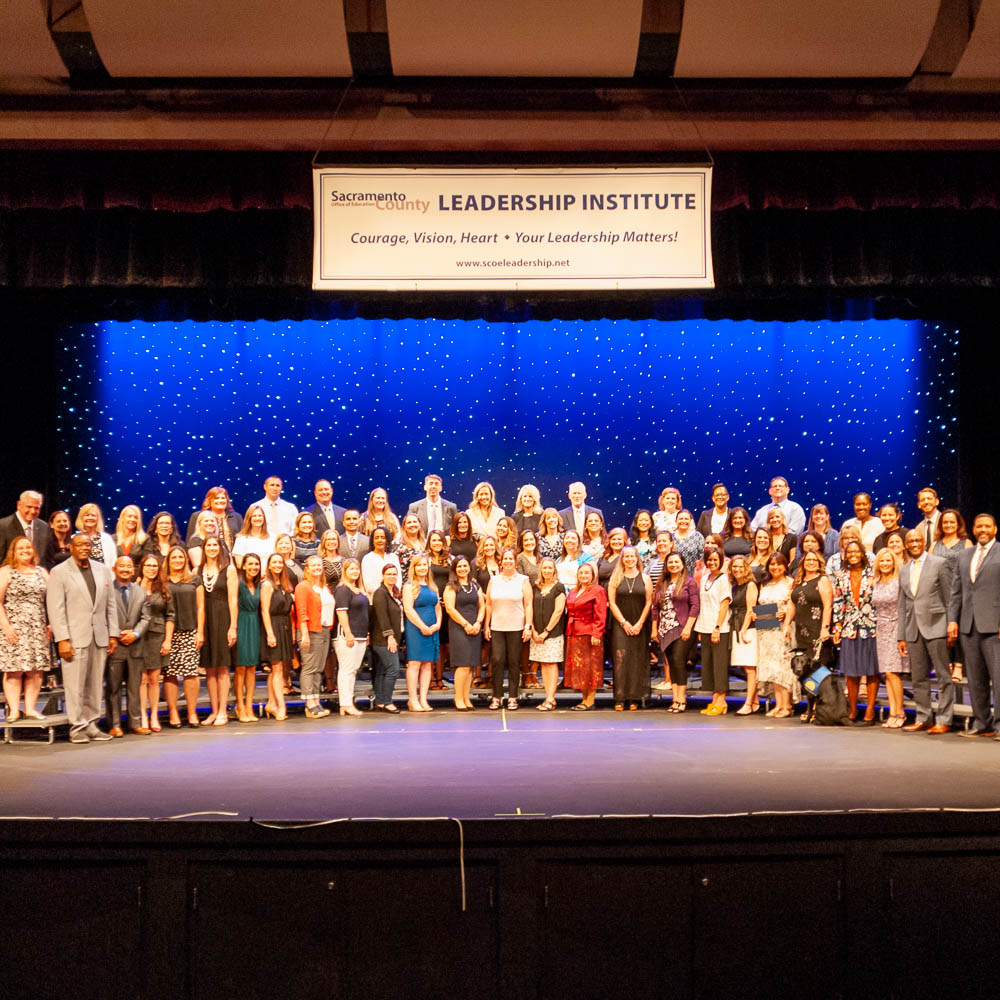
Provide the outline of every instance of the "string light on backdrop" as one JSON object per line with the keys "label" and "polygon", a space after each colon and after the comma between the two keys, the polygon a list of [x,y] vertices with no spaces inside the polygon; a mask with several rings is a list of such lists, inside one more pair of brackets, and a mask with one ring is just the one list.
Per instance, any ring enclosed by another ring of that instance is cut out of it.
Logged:
{"label": "string light on backdrop", "polygon": [[109,513],[136,502],[147,512],[165,508],[184,518],[213,484],[226,485],[238,510],[261,496],[265,475],[282,475],[287,499],[305,505],[317,478],[329,478],[340,504],[363,504],[374,486],[385,486],[396,511],[421,496],[424,472],[440,471],[448,498],[467,506],[474,485],[485,478],[495,485],[500,505],[511,510],[517,489],[525,481],[539,485],[544,503],[565,507],[567,482],[581,478],[611,523],[628,523],[636,508],[652,506],[664,485],[680,486],[686,505],[699,509],[709,503],[711,485],[719,479],[748,508],[764,503],[769,476],[785,474],[800,505],[827,501],[836,519],[850,514],[850,497],[862,487],[881,500],[901,499],[911,517],[917,488],[931,482],[947,497],[957,480],[957,332],[934,324],[902,320],[847,322],[624,321],[499,323],[433,320],[288,322],[110,322],[71,328],[63,336],[58,427],[68,455],[59,484],[62,501],[74,507],[94,499]]}

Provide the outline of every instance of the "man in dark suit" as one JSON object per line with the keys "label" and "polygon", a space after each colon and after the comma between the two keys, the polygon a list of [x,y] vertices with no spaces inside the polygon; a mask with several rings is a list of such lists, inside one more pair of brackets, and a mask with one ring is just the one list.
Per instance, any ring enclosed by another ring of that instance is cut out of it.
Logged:
{"label": "man in dark suit", "polygon": [[428,474],[424,479],[425,499],[409,504],[408,513],[417,516],[425,536],[432,530],[438,530],[447,533],[452,520],[458,511],[454,503],[441,497],[442,479],[438,474]]}
{"label": "man in dark suit", "polygon": [[108,655],[105,682],[105,700],[109,731],[113,737],[122,737],[121,718],[121,690],[124,678],[126,687],[126,702],[129,732],[146,736],[152,731],[141,724],[140,687],[144,666],[143,639],[150,620],[149,600],[143,588],[131,581],[134,575],[134,565],[130,556],[121,556],[114,563],[114,592],[117,605],[119,631],[117,648]]}
{"label": "man in dark suit", "polygon": [[90,560],[91,541],[86,534],[76,533],[70,543],[71,558],[56,566],[50,573],[46,601],[47,612],[61,662],[67,715],[70,723],[70,742],[77,743],[111,740],[111,736],[98,728],[102,682],[106,656],[117,648],[119,631],[116,602],[113,598],[113,578],[110,570],[100,562]]}
{"label": "man in dark suit", "polygon": [[347,509],[344,514],[344,531],[340,541],[340,556],[360,559],[369,551],[370,543],[369,537],[360,532],[361,521],[360,512],[355,509]]}
{"label": "man in dark suit", "polygon": [[713,534],[723,534],[729,530],[731,513],[728,504],[730,497],[728,490],[724,484],[718,483],[712,487],[713,507],[702,511],[698,519],[696,530],[706,538]]}
{"label": "man in dark suit", "polygon": [[34,546],[40,562],[44,560],[50,539],[49,525],[39,518],[42,504],[42,494],[30,490],[22,493],[16,505],[16,512],[0,520],[0,563],[5,559],[8,547],[15,538],[27,537]]}
{"label": "man in dark suit", "polygon": [[922,520],[915,528],[921,532],[924,537],[926,551],[932,551],[935,542],[940,520],[939,499],[938,495],[932,487],[925,487],[918,491],[917,500],[917,506],[924,516]]}
{"label": "man in dark suit", "polygon": [[[950,732],[953,715],[954,691],[950,670],[947,644],[948,622],[948,607],[952,584],[952,572],[949,560],[926,554],[923,534],[918,530],[910,530],[905,537],[905,544],[911,559],[899,572],[899,585],[897,638],[901,656],[909,655],[917,720],[904,728],[910,732],[923,731],[936,734]],[[930,669],[932,665],[938,681],[938,706],[935,720],[930,688]]]}
{"label": "man in dark suit", "polygon": [[991,708],[990,685],[995,699],[1000,691],[1000,547],[996,545],[997,523],[991,514],[980,514],[974,520],[973,533],[978,545],[959,551],[949,602],[948,636],[952,639],[961,636],[974,719],[974,728],[959,735],[973,737],[994,735],[995,715]]}
{"label": "man in dark suit", "polygon": [[310,507],[303,509],[313,515],[315,527],[315,534],[319,539],[327,530],[334,530],[338,533],[343,533],[344,529],[343,519],[346,509],[333,503],[333,488],[331,482],[321,478],[315,485],[314,490],[315,503]]}
{"label": "man in dark suit", "polygon": [[565,530],[575,530],[582,536],[583,528],[587,515],[593,512],[603,515],[600,509],[586,504],[587,492],[585,485],[581,482],[574,482],[569,485],[568,494],[570,505],[559,512]]}

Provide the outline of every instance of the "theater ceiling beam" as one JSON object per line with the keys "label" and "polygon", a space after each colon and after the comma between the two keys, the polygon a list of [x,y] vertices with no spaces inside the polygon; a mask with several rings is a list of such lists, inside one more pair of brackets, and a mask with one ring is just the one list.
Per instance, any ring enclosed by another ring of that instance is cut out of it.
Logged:
{"label": "theater ceiling beam", "polygon": [[325,114],[202,113],[141,108],[121,111],[0,112],[0,147],[99,148],[190,148],[246,150],[316,150],[321,144],[324,151],[417,153],[450,152],[629,152],[668,153],[672,151],[806,149],[1000,148],[1000,115],[989,113],[955,115],[898,113],[877,108],[868,114],[663,115],[639,108],[612,113],[574,113],[525,115],[478,113],[424,115],[408,107],[375,108],[370,115],[332,118]]}

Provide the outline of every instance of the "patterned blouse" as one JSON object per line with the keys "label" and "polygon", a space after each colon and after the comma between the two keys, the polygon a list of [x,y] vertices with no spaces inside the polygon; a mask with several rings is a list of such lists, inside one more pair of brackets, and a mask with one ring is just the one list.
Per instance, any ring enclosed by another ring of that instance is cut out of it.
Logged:
{"label": "patterned blouse", "polygon": [[845,569],[837,571],[833,579],[833,625],[841,625],[841,637],[847,639],[859,638],[866,639],[876,637],[876,612],[873,600],[873,593],[875,578],[871,568],[865,567],[861,577],[858,602],[855,602],[851,586],[850,571]]}

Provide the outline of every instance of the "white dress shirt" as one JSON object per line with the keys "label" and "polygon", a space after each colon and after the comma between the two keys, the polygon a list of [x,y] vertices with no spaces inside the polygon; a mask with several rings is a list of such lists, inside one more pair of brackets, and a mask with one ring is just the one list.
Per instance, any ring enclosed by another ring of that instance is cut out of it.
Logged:
{"label": "white dress shirt", "polygon": [[263,510],[267,524],[268,532],[272,539],[281,534],[293,534],[295,520],[299,512],[295,505],[280,498],[274,502],[265,497],[254,504]]}

